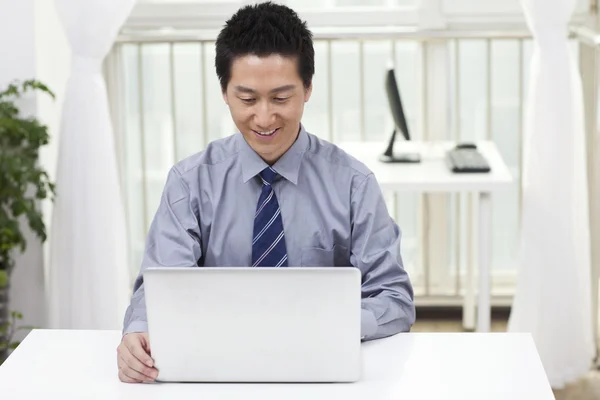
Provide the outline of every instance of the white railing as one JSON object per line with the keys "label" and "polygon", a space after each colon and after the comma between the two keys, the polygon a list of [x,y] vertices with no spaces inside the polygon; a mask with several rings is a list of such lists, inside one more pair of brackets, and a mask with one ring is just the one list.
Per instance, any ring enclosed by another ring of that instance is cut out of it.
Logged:
{"label": "white railing", "polygon": [[[514,283],[513,252],[516,242],[520,203],[521,131],[529,54],[531,50],[529,32],[516,30],[457,31],[435,31],[381,28],[338,28],[314,30],[317,67],[313,96],[305,112],[305,123],[309,131],[335,142],[348,139],[387,140],[393,127],[383,88],[383,72],[389,58],[395,61],[399,84],[413,137],[422,140],[450,139],[455,140],[493,139],[497,142],[516,178],[513,193],[494,198],[495,229],[492,291],[494,304],[509,304]],[[190,32],[127,32],[120,36],[106,63],[106,73],[119,150],[122,182],[127,203],[132,273],[137,272],[149,223],[158,202],[168,167],[188,154],[199,151],[211,140],[235,132],[221,97],[213,66],[215,31]],[[416,289],[418,304],[461,304],[466,282],[471,282],[475,271],[473,249],[468,245],[475,238],[473,212],[477,205],[470,195],[416,195],[407,197],[388,196],[388,206],[404,232],[402,252]],[[340,96],[345,84],[353,86]],[[512,57],[507,63],[503,57]]]}

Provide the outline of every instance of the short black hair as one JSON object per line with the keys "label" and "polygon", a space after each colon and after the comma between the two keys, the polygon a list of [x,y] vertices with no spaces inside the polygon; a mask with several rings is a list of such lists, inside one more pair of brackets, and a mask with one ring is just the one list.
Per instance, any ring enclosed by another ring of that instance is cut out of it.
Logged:
{"label": "short black hair", "polygon": [[264,57],[274,54],[296,58],[298,71],[306,89],[310,86],[314,72],[314,51],[312,35],[305,22],[300,19],[295,11],[286,6],[268,2],[241,7],[228,21],[217,37],[216,44],[215,68],[223,92],[225,92],[231,77],[231,67],[236,58],[248,55],[254,55]]}

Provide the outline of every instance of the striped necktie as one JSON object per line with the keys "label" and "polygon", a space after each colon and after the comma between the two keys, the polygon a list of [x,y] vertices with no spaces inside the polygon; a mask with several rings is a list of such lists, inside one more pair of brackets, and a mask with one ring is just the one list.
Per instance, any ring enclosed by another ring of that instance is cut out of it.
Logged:
{"label": "striped necktie", "polygon": [[257,206],[254,222],[254,227],[252,249],[252,267],[287,267],[288,263],[282,219],[280,209],[272,184],[278,173],[270,167],[267,167],[259,174],[263,185]]}

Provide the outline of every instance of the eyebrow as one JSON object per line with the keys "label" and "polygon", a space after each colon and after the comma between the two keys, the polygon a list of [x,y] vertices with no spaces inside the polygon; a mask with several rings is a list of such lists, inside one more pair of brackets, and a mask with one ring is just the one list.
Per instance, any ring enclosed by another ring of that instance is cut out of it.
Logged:
{"label": "eyebrow", "polygon": [[[297,86],[293,84],[288,84],[290,85],[286,85],[272,89],[269,93],[277,93],[293,89]],[[251,94],[255,94],[256,92],[255,90],[241,85],[237,85],[236,87],[235,85],[235,90],[239,92]]]}

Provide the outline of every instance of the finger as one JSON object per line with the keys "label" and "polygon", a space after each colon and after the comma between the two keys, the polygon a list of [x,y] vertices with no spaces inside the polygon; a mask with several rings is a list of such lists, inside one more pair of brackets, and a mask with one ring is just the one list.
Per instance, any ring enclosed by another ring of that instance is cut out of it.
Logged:
{"label": "finger", "polygon": [[142,343],[139,341],[125,341],[125,345],[132,355],[136,358],[142,363],[149,367],[153,367],[154,364],[152,359],[142,346]]}
{"label": "finger", "polygon": [[155,379],[158,374],[157,368],[148,367],[144,364],[138,359],[130,352],[127,350],[120,354],[120,355],[127,366],[142,374],[147,376],[152,379]]}
{"label": "finger", "polygon": [[142,381],[134,379],[131,378],[124,374],[122,370],[119,370],[118,376],[121,381],[127,383],[141,383]]}
{"label": "finger", "polygon": [[121,357],[121,365],[123,365],[122,369],[129,377],[137,379],[141,379],[147,381],[154,381],[158,375],[158,371],[154,368],[150,368],[145,366],[134,357],[123,354],[119,357]]}
{"label": "finger", "polygon": [[142,374],[128,366],[124,366],[124,367],[120,369],[120,372],[129,379],[138,382],[149,382],[153,381],[152,379]]}
{"label": "finger", "polygon": [[141,342],[142,346],[146,352],[147,354],[151,355],[150,346],[149,336],[148,333],[143,333],[139,336],[141,336]]}
{"label": "finger", "polygon": [[[126,355],[128,351],[126,348],[124,353],[122,353],[118,354],[117,359],[117,363],[119,371],[130,369],[134,369],[129,366],[128,361],[126,361]],[[133,358],[132,356],[129,357]],[[136,371],[139,372],[141,371]]]}
{"label": "finger", "polygon": [[135,357],[130,350],[130,348],[135,348],[137,343],[133,342],[133,344],[122,343],[122,344],[118,349],[118,364],[121,365],[121,369],[126,369],[130,368],[139,373],[146,376],[146,378],[152,381],[155,380],[158,375],[157,369],[148,367]]}

